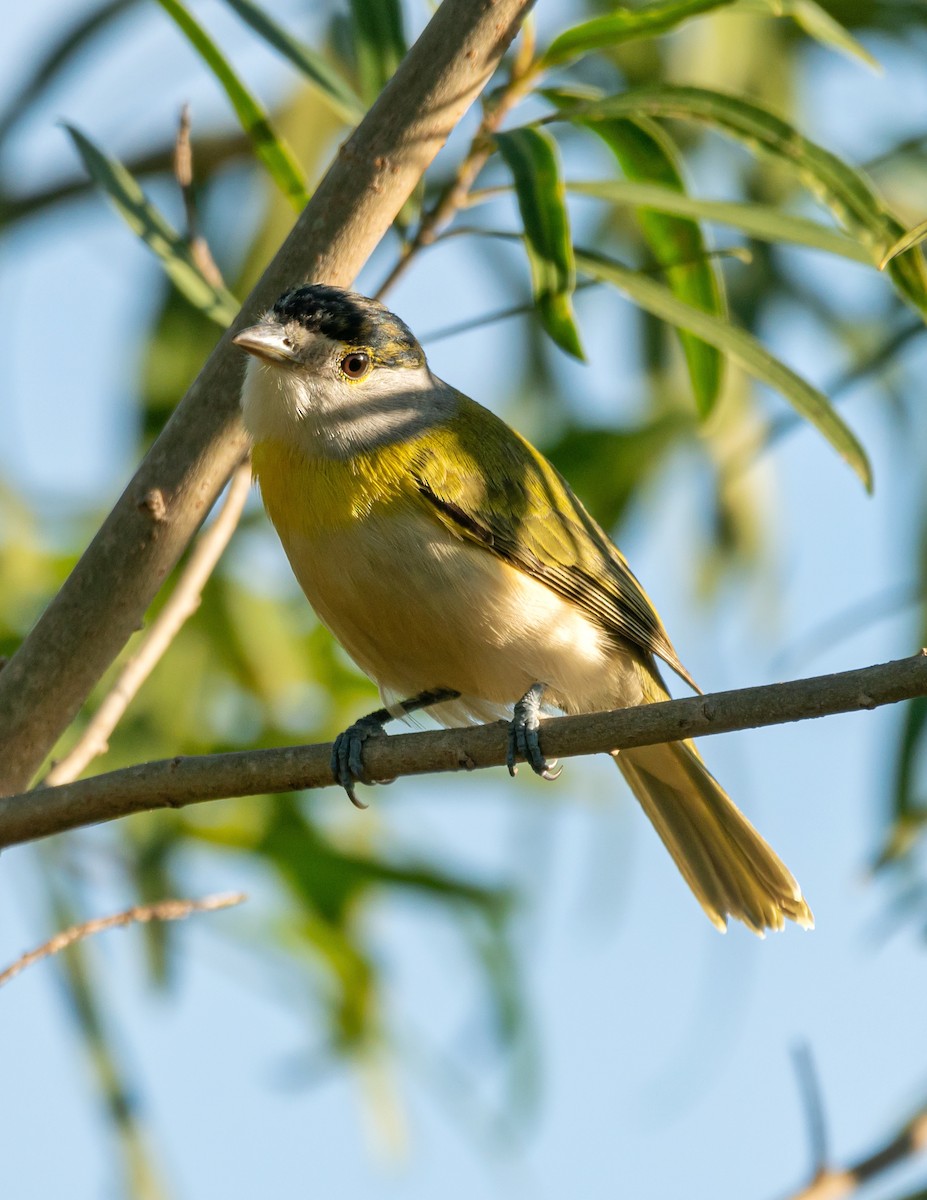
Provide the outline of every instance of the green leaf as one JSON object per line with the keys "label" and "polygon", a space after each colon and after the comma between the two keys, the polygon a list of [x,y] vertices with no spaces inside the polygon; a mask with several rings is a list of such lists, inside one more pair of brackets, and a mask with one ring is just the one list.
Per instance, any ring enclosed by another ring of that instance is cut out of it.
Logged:
{"label": "green leaf", "polygon": [[[812,39],[851,58],[862,62],[876,72],[881,72],[881,66],[871,53],[841,24],[826,10],[814,0],[765,0],[756,8],[772,12],[773,15],[791,18]],[[755,6],[747,0],[742,7],[751,9]]]}
{"label": "green leaf", "polygon": [[927,238],[927,221],[919,224],[908,231],[887,250],[878,264],[880,270],[884,270],[897,256],[917,246]]}
{"label": "green leaf", "polygon": [[309,198],[302,173],[289,147],[273,130],[267,113],[238,77],[228,61],[203,28],[178,0],[158,0],[159,4],[174,21],[203,59],[226,93],[258,156],[263,162],[272,178],[298,212],[304,207]]}
{"label": "green leaf", "polygon": [[823,394],[772,355],[748,332],[682,301],[666,287],[598,254],[577,251],[576,261],[580,270],[612,284],[631,298],[636,304],[660,318],[690,331],[721,350],[757,379],[776,389],[808,420],[815,426],[856,472],[868,490],[872,490],[872,475],[867,455],[855,436]]}
{"label": "green leaf", "polygon": [[317,51],[294,38],[267,13],[249,0],[224,0],[228,5],[266,42],[298,69],[317,89],[334,113],[348,124],[357,124],[365,114],[365,106],[351,86],[333,66]]}
{"label": "green leaf", "polygon": [[[663,267],[671,290],[682,300],[722,318],[727,315],[722,282],[716,263],[709,256],[701,228],[695,220],[640,207],[637,214],[642,233],[656,260]],[[685,195],[685,187],[675,147],[666,135],[651,122],[632,121],[619,118],[585,123],[612,149],[627,179],[659,184],[668,192]],[[717,349],[686,331],[679,332],[698,411],[703,418],[710,414],[720,393],[724,372],[724,359]]]}
{"label": "green leaf", "polygon": [[687,20],[718,8],[730,6],[736,0],[667,0],[639,8],[619,8],[610,14],[593,19],[560,34],[542,55],[540,61],[543,67],[555,66],[593,51],[612,47],[634,39],[657,36],[671,31]]}
{"label": "green leaf", "polygon": [[525,243],[531,268],[535,305],[545,330],[561,348],[578,358],[584,357],[572,307],[572,294],[575,287],[575,264],[563,183],[556,145],[550,134],[532,127],[523,127],[496,135],[496,143],[512,174],[524,229]]}
{"label": "green leaf", "polygon": [[565,477],[599,523],[607,529],[614,529],[623,518],[631,501],[664,464],[669,453],[694,434],[694,417],[680,408],[660,413],[641,424],[627,428],[569,426],[558,433],[556,440],[543,445],[544,452]]}
{"label": "green leaf", "polygon": [[351,0],[352,27],[359,80],[362,94],[369,105],[375,100],[395,71],[405,54],[407,49],[403,26],[402,6],[400,0]]}
{"label": "green leaf", "polygon": [[757,204],[699,199],[661,186],[621,181],[566,181],[567,190],[575,193],[695,218],[736,228],[756,239],[773,243],[789,243],[834,254],[865,265],[874,265],[874,252],[868,239],[861,241],[814,221],[791,215],[771,206]]}
{"label": "green leaf", "polygon": [[[745,143],[751,150],[765,152],[790,166],[813,194],[832,210],[835,216],[872,248],[876,260],[905,233],[899,223],[891,216],[862,174],[817,144],[802,136],[795,128],[762,107],[737,97],[695,87],[656,86],[634,90],[585,105],[570,105],[557,116],[545,120],[581,121],[646,116],[700,122]],[[920,256],[910,251],[891,263],[889,270],[896,287],[916,308],[927,312],[927,271]]]}
{"label": "green leaf", "polygon": [[231,323],[239,308],[238,302],[230,292],[213,284],[205,278],[193,258],[189,245],[146,197],[136,180],[118,160],[107,156],[76,128],[66,125],[65,129],[71,137],[88,173],[105,192],[128,225],[148,246],[160,260],[168,277],[192,305],[218,324],[224,327]]}

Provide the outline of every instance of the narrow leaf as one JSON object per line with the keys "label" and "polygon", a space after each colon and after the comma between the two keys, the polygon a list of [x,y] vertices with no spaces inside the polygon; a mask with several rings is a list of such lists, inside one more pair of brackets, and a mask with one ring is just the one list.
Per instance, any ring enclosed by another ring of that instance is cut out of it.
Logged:
{"label": "narrow leaf", "polygon": [[304,207],[309,198],[302,173],[289,147],[273,130],[267,113],[238,77],[228,61],[203,28],[178,0],[158,0],[159,4],[175,22],[205,62],[228,96],[243,128],[251,140],[255,150],[275,182],[298,212]]}
{"label": "narrow leaf", "polygon": [[531,269],[535,304],[546,331],[561,348],[580,359],[584,357],[572,307],[572,296],[575,286],[575,264],[563,183],[555,141],[545,132],[529,126],[496,135],[497,145],[512,174],[524,229],[525,243]]}
{"label": "narrow leaf", "polygon": [[393,74],[406,52],[407,47],[404,32],[401,0],[351,0],[351,12],[355,51],[361,91],[368,104],[374,101]]}
{"label": "narrow leaf", "polygon": [[789,243],[834,254],[867,265],[874,265],[874,252],[869,240],[861,241],[814,221],[791,215],[771,206],[757,204],[700,199],[658,185],[609,180],[605,181],[566,181],[566,189],[575,193],[694,218],[736,228],[758,240],[776,243]]}
{"label": "narrow leaf", "polygon": [[[723,318],[727,315],[722,282],[716,262],[710,258],[701,229],[696,220],[643,207],[636,212],[642,233],[657,262],[664,267],[667,281],[671,289],[680,299]],[[613,152],[627,178],[662,185],[667,192],[684,195],[685,188],[675,148],[661,130],[651,122],[638,122],[620,119],[588,122],[588,127],[598,134]],[[685,330],[679,332],[698,411],[703,418],[710,414],[719,395],[723,381],[724,358],[718,350]]]}
{"label": "narrow leaf", "polygon": [[364,117],[365,107],[351,86],[331,64],[317,51],[294,38],[267,13],[250,0],[224,0],[244,22],[293,65],[314,85],[336,115],[350,125],[356,124]]}
{"label": "narrow leaf", "polygon": [[108,157],[77,129],[66,125],[66,129],[91,177],[106,193],[127,224],[159,258],[168,277],[192,305],[224,328],[231,322],[240,307],[233,295],[224,288],[215,286],[202,274],[193,257],[189,245],[174,229],[144,194],[136,180],[118,160]]}
{"label": "narrow leaf", "polygon": [[668,33],[687,20],[719,8],[730,6],[736,0],[666,0],[639,8],[619,8],[610,14],[592,19],[562,33],[555,39],[541,57],[542,66],[549,67],[574,59],[595,50],[610,48],[631,40]]}
{"label": "narrow leaf", "polygon": [[[905,233],[877,196],[864,175],[822,147],[802,136],[794,127],[763,108],[738,97],[694,87],[653,86],[634,90],[585,105],[570,105],[554,119],[577,121],[645,116],[701,122],[739,140],[753,150],[769,154],[791,166],[813,194],[831,209],[840,221],[872,246],[874,256],[879,257]],[[890,264],[889,270],[896,287],[915,307],[927,312],[927,271],[919,255],[909,252]]]}
{"label": "narrow leaf", "polygon": [[767,0],[763,6],[777,16],[790,17],[810,37],[821,44],[839,52],[852,59],[860,61],[879,74],[882,70],[878,61],[852,34],[815,0]]}
{"label": "narrow leaf", "polygon": [[878,264],[880,270],[884,270],[897,256],[915,247],[927,238],[927,220],[912,228],[894,243],[886,252]]}
{"label": "narrow leaf", "polygon": [[664,286],[609,259],[591,252],[577,252],[577,264],[580,270],[615,286],[642,308],[660,318],[687,329],[724,352],[755,378],[779,391],[795,409],[815,426],[856,472],[868,490],[872,489],[871,470],[867,455],[858,440],[823,394],[772,355],[748,332],[682,301]]}

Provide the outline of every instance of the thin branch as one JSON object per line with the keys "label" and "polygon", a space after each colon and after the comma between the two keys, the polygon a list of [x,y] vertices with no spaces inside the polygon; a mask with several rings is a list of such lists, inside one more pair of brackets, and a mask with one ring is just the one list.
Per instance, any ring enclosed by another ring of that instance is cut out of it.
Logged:
{"label": "thin branch", "polygon": [[154,921],[173,921],[183,919],[194,913],[215,911],[238,905],[248,899],[244,892],[212,894],[199,900],[169,899],[134,907],[116,914],[90,920],[63,930],[35,949],[24,954],[0,973],[0,988],[26,968],[43,959],[59,953],[73,944],[93,935],[112,928]]}
{"label": "thin branch", "polygon": [[183,199],[186,225],[186,237],[192,255],[203,276],[214,286],[222,286],[224,282],[220,271],[213,257],[207,241],[200,231],[199,216],[194,185],[193,152],[191,138],[191,117],[189,104],[183,104],[181,111],[174,151],[174,175]]}
{"label": "thin branch", "polygon": [[806,1187],[792,1194],[787,1200],[844,1200],[873,1179],[927,1149],[927,1110],[921,1108],[900,1132],[874,1152],[846,1167],[840,1168],[826,1168]]}
{"label": "thin branch", "polygon": [[25,788],[43,760],[140,623],[155,594],[179,558],[247,448],[238,405],[243,358],[230,339],[294,283],[310,279],[345,285],[352,281],[459,120],[488,81],[534,0],[444,0],[365,118],[342,148],[288,237],[215,350],[68,580],[0,675],[0,794]]}
{"label": "thin branch", "polygon": [[376,299],[382,299],[407,270],[421,250],[434,243],[440,232],[466,204],[473,185],[494,149],[493,136],[508,113],[530,90],[539,69],[537,63],[532,62],[534,49],[533,30],[526,24],[524,40],[507,84],[484,110],[483,118],[467,152],[450,181],[429,211],[424,214],[414,238],[402,248],[400,256],[376,293]]}
{"label": "thin branch", "polygon": [[[927,693],[927,650],[910,658],[848,672],[601,713],[550,719],[544,723],[542,742],[547,757],[562,758],[621,749],[874,708]],[[168,759],[135,766],[66,785],[0,799],[0,848],[87,825],[160,808],[175,808],[212,799],[333,786],[329,744]],[[506,762],[508,736],[504,721],[482,726],[371,739],[365,746],[365,763],[371,779],[386,780],[402,776],[498,766]]]}
{"label": "thin branch", "polygon": [[811,1051],[807,1042],[802,1041],[792,1048],[792,1057],[807,1125],[812,1162],[810,1178],[813,1185],[827,1172],[827,1164],[829,1159],[827,1130],[821,1086]]}
{"label": "thin branch", "polygon": [[116,681],[73,749],[50,769],[43,782],[44,786],[56,786],[75,780],[93,759],[108,750],[108,739],[138,691],[167,650],[183,625],[198,610],[204,588],[237,526],[250,490],[251,466],[249,456],[237,469],[232,477],[225,501],[217,517],[201,534],[170,597],[142,639],[133,657],[125,664]]}

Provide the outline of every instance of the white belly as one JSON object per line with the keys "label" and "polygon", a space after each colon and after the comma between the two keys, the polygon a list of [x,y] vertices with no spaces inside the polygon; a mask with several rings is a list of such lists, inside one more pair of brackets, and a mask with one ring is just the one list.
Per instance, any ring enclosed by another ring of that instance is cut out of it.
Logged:
{"label": "white belly", "polygon": [[448,723],[497,717],[536,682],[547,684],[550,703],[569,712],[582,712],[640,703],[643,697],[640,666],[577,608],[546,587],[477,545],[456,538],[425,513],[411,513],[405,521],[375,516],[323,539],[290,533],[282,539],[295,573],[314,609],[362,670],[377,683],[387,701],[409,697],[429,688],[448,687],[462,694],[459,704],[441,706],[435,715]]}

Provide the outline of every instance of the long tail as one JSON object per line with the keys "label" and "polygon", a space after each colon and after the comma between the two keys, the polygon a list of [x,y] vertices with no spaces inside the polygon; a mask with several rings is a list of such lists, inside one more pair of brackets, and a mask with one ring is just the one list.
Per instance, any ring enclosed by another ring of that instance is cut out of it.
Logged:
{"label": "long tail", "polygon": [[786,918],[805,928],[813,928],[813,916],[794,877],[738,809],[709,772],[691,742],[678,742],[619,751],[613,756],[634,793],[708,917],[723,932],[729,916],[737,918],[762,937],[766,928],[780,930]]}

